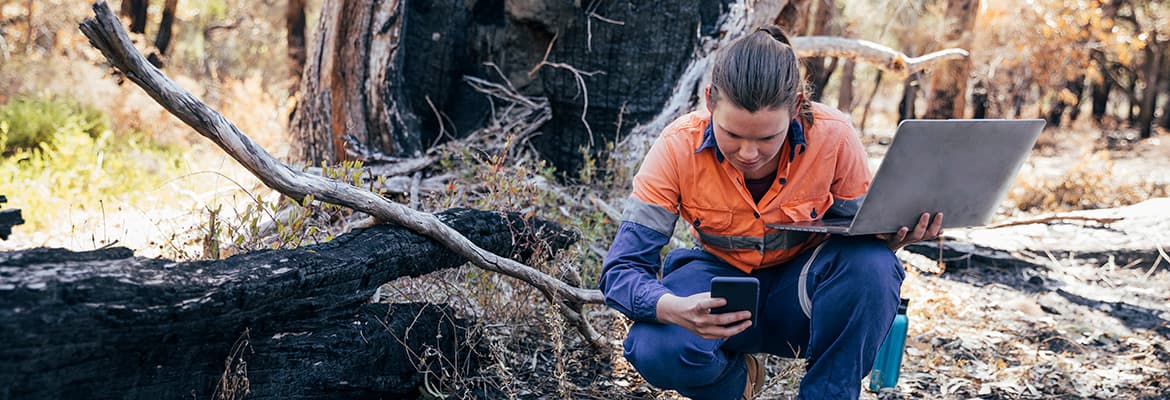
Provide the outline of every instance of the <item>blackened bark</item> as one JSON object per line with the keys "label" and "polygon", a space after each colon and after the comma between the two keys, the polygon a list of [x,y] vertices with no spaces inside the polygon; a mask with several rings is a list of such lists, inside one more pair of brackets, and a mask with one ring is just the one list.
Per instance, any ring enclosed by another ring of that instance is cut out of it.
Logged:
{"label": "blackened bark", "polygon": [[[438,244],[398,226],[382,225],[345,234],[330,242],[294,250],[261,251],[210,262],[176,263],[161,259],[134,258],[128,249],[114,248],[78,253],[51,248],[0,253],[0,337],[5,337],[0,356],[0,398],[238,398],[248,392],[250,398],[395,398],[416,396],[426,373],[476,373],[478,359],[467,345],[469,322],[455,317],[447,307],[425,304],[365,304],[382,283],[404,276],[415,276],[462,264],[466,261]],[[566,247],[574,237],[549,223],[524,220],[516,215],[467,210],[450,210],[438,216],[480,246],[499,254],[524,258]],[[428,351],[437,351],[424,362],[418,356]]]}
{"label": "blackened bark", "polygon": [[853,100],[853,87],[855,63],[851,60],[846,60],[842,71],[840,89],[839,88],[837,108],[847,113],[851,112]]}
{"label": "blackened bark", "polygon": [[[552,111],[552,119],[544,126],[542,135],[535,137],[532,142],[537,151],[554,165],[564,177],[575,177],[583,164],[582,148],[596,157],[604,156],[607,143],[627,134],[635,126],[654,118],[661,110],[694,52],[697,41],[694,29],[701,23],[700,2],[635,2],[596,0],[582,3],[582,7],[562,26],[548,61],[567,64],[583,72],[598,72],[591,76],[581,75],[585,88],[581,87],[571,70],[546,65],[538,71]],[[605,22],[602,18],[621,23]]]}
{"label": "blackened bark", "polygon": [[1142,75],[1144,80],[1145,87],[1142,91],[1140,110],[1137,122],[1138,127],[1141,138],[1149,138],[1152,134],[1154,111],[1157,104],[1158,91],[1158,76],[1161,69],[1161,63],[1164,56],[1157,45],[1156,39],[1151,39],[1145,52],[1146,57]]}
{"label": "blackened bark", "polygon": [[160,22],[159,29],[156,36],[155,45],[160,55],[166,55],[172,38],[172,31],[178,0],[165,0],[163,12]]}
{"label": "blackened bark", "polygon": [[1092,114],[1093,119],[1099,123],[1103,120],[1106,114],[1109,97],[1113,87],[1113,82],[1108,79],[1101,79],[1092,84],[1091,88]]}
{"label": "blackened bark", "polygon": [[[828,65],[825,58],[812,57],[805,60],[806,74],[812,86],[810,96],[813,101],[821,101],[825,88],[836,69],[840,60],[835,57],[828,58]],[[833,0],[814,0],[810,2],[813,13],[811,24],[801,36],[826,36],[832,34],[833,21],[836,15],[836,8]]]}
{"label": "blackened bark", "polygon": [[917,118],[916,109],[916,102],[918,91],[920,87],[920,74],[914,73],[903,82],[903,94],[899,104],[899,122],[903,120]]}
{"label": "blackened bark", "polygon": [[327,2],[323,9],[301,84],[301,99],[291,117],[290,132],[294,140],[294,157],[307,162],[337,162],[347,158],[344,144],[347,136],[351,136],[366,147],[397,156],[414,156],[420,154],[443,132],[452,136],[458,131],[468,131],[488,113],[486,100],[469,92],[461,77],[476,70],[479,63],[469,61],[468,33],[472,14],[464,0],[420,1],[382,0],[358,0],[342,2]]}
{"label": "blackened bark", "polygon": [[121,15],[131,19],[131,23],[129,28],[130,32],[137,33],[144,33],[147,19],[149,0],[122,0],[120,11]]}
{"label": "blackened bark", "polygon": [[[10,235],[14,226],[23,224],[25,222],[22,218],[21,210],[17,209],[10,209],[8,210],[0,210],[0,240],[7,240]],[[6,196],[0,194],[0,204],[3,204],[7,202]]]}
{"label": "blackened bark", "polygon": [[989,104],[988,91],[986,85],[983,80],[979,80],[974,85],[972,91],[973,119],[983,119],[987,118],[987,112]]}
{"label": "blackened bark", "polygon": [[306,38],[305,33],[306,25],[305,0],[288,0],[286,7],[286,39],[290,86],[290,90],[295,90],[299,85],[301,76],[304,70],[306,58]]}

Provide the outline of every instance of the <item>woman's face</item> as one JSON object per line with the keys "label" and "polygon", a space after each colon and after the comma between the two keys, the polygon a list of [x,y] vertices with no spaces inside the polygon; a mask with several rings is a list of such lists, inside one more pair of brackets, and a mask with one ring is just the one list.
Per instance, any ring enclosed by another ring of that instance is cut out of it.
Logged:
{"label": "woman's face", "polygon": [[788,107],[779,107],[772,109],[762,109],[755,112],[748,112],[727,99],[713,104],[709,88],[707,94],[707,105],[712,117],[713,129],[719,149],[728,161],[749,179],[762,178],[777,170],[779,154],[784,143],[792,116]]}

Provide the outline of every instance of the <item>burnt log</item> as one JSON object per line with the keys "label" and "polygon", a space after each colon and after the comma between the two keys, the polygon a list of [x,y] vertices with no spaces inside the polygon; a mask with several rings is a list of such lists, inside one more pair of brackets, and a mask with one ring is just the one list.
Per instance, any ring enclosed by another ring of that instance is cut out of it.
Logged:
{"label": "burnt log", "polygon": [[[136,258],[125,247],[79,252],[45,248],[0,253],[0,334],[5,344],[0,350],[0,399],[79,398],[155,399],[168,398],[325,398],[396,398],[417,396],[425,379],[452,373],[475,374],[479,360],[467,343],[470,323],[443,305],[368,303],[378,286],[400,277],[415,276],[464,264],[465,260],[437,242],[395,225],[380,225],[342,235],[329,242],[293,250],[258,251],[221,260],[178,263],[163,259]],[[485,249],[520,259],[566,247],[576,237],[551,223],[523,219],[519,215],[457,209],[438,213],[439,218]]]}
{"label": "burnt log", "polygon": [[[7,240],[12,231],[12,227],[23,224],[24,222],[20,209],[10,209],[8,210],[0,210],[0,240]],[[7,202],[6,196],[0,195],[0,204],[3,204]]]}

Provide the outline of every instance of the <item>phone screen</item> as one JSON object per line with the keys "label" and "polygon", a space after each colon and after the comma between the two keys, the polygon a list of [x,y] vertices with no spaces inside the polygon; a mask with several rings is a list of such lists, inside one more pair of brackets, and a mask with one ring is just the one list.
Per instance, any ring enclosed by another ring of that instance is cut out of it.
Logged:
{"label": "phone screen", "polygon": [[712,298],[723,298],[727,300],[726,306],[711,309],[712,314],[742,311],[750,311],[753,326],[757,324],[759,283],[756,278],[748,277],[717,277],[711,279],[711,288],[710,292]]}

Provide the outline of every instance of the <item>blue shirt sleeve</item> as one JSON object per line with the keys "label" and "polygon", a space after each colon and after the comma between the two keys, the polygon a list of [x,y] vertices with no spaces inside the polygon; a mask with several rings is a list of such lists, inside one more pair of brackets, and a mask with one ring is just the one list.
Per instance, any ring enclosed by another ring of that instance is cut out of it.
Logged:
{"label": "blue shirt sleeve", "polygon": [[642,322],[657,322],[656,307],[659,298],[671,292],[657,280],[657,271],[661,266],[660,252],[663,247],[669,241],[669,237],[657,231],[634,222],[622,221],[604,262],[602,274],[599,280],[599,287],[605,296],[605,300],[607,305],[621,312],[632,320]]}

